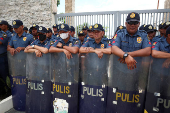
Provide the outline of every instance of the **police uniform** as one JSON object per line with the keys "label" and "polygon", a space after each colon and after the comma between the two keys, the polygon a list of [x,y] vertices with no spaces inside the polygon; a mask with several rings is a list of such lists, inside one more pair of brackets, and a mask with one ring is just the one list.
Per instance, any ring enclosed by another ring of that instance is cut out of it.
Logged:
{"label": "police uniform", "polygon": [[[164,37],[161,38],[161,39],[156,42],[154,42],[152,46],[152,50],[162,51],[165,52],[170,53],[170,44],[168,43],[166,38]],[[170,27],[168,27],[166,31],[166,35],[170,34]]]}
{"label": "police uniform", "polygon": [[[74,32],[75,32],[75,28],[72,26],[70,26],[69,29],[69,31]],[[74,37],[72,38],[76,40],[77,38],[78,37]]]}
{"label": "police uniform", "polygon": [[46,40],[42,43],[41,43],[39,39],[36,39],[35,41],[30,44],[30,46],[35,45],[47,48],[48,50],[50,47],[50,41]]}
{"label": "police uniform", "polygon": [[[96,48],[104,49],[105,48],[110,48],[112,46],[110,42],[107,38],[101,38],[101,39],[100,43],[97,44],[94,39],[90,39],[85,42],[82,46],[83,47],[91,47],[95,49]],[[103,28],[101,24],[95,24],[94,27],[93,31],[94,30],[104,31],[103,30]]]}
{"label": "police uniform", "polygon": [[[59,42],[65,45],[65,46],[74,47],[79,47],[80,49],[80,43],[79,45],[80,41],[76,39],[76,40],[72,37],[70,35],[70,37],[67,43],[64,42],[64,40],[60,38],[59,40],[55,40],[55,42],[50,46],[56,47]],[[51,43],[52,43],[52,42],[51,41]]]}
{"label": "police uniform", "polygon": [[[52,39],[54,39],[58,40],[60,38],[57,32],[55,35],[53,32],[52,37]],[[58,30],[60,26],[56,24],[55,25],[54,23],[53,28],[57,28],[57,30]]]}
{"label": "police uniform", "polygon": [[139,30],[132,36],[128,33],[126,29],[122,29],[122,30],[117,32],[117,36],[114,39],[112,43],[112,46],[116,46],[123,50],[125,52],[130,52],[142,49],[147,47],[151,47],[151,42],[148,40],[147,35],[147,34],[142,31]]}

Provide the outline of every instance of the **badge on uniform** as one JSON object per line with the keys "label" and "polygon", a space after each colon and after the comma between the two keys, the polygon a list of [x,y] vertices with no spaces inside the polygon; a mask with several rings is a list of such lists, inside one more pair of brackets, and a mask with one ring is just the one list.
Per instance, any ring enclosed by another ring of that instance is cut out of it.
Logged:
{"label": "badge on uniform", "polygon": [[76,40],[74,44],[78,44],[79,43],[78,39],[77,42]]}
{"label": "badge on uniform", "polygon": [[26,41],[27,37],[25,37],[24,36],[23,41]]}
{"label": "badge on uniform", "polygon": [[158,43],[156,42],[154,42],[153,45],[154,46]]}
{"label": "badge on uniform", "polygon": [[50,45],[53,45],[55,43],[52,41],[50,41]]}
{"label": "badge on uniform", "polygon": [[135,17],[135,13],[131,13],[130,17],[133,18]]}
{"label": "badge on uniform", "polygon": [[4,32],[3,34],[3,38],[6,38],[7,36]]}
{"label": "badge on uniform", "polygon": [[141,43],[142,42],[142,38],[140,37],[138,37],[137,40],[138,43]]}
{"label": "badge on uniform", "polygon": [[104,44],[101,44],[101,49],[104,49]]}
{"label": "badge on uniform", "polygon": [[114,37],[115,40],[117,37],[117,33]]}
{"label": "badge on uniform", "polygon": [[69,47],[72,47],[72,43],[69,43]]}

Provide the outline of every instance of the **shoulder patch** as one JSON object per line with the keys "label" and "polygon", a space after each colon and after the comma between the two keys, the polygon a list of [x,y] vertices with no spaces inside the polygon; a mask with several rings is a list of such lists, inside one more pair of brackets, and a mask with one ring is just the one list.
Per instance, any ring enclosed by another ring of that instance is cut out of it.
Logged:
{"label": "shoulder patch", "polygon": [[26,41],[27,37],[23,37],[23,41]]}
{"label": "shoulder patch", "polygon": [[117,38],[117,34],[116,34],[113,39],[116,39]]}
{"label": "shoulder patch", "polygon": [[53,45],[54,43],[54,41],[50,41],[50,45]]}
{"label": "shoulder patch", "polygon": [[154,42],[153,45],[154,46],[158,43],[156,42]]}
{"label": "shoulder patch", "polygon": [[6,38],[7,36],[4,32],[3,34],[3,38]]}
{"label": "shoulder patch", "polygon": [[76,40],[74,44],[78,44],[79,43],[78,39],[77,42]]}

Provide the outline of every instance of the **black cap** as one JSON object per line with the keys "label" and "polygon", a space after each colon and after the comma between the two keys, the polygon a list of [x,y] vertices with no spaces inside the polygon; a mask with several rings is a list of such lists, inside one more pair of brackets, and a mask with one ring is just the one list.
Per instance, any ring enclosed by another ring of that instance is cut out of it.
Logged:
{"label": "black cap", "polygon": [[85,36],[84,32],[82,31],[81,30],[78,34],[78,36]]}
{"label": "black cap", "polygon": [[12,27],[9,23],[8,28],[10,31]]}
{"label": "black cap", "polygon": [[66,24],[61,24],[59,27],[59,31],[69,31],[69,26]]}
{"label": "black cap", "polygon": [[93,31],[94,27],[94,26],[91,25],[91,27],[90,25],[87,31]]}
{"label": "black cap", "polygon": [[39,27],[39,26],[35,24],[34,23],[30,29],[36,28],[38,31]]}
{"label": "black cap", "polygon": [[51,32],[52,34],[52,32],[51,28],[47,28],[47,33]]}
{"label": "black cap", "polygon": [[153,28],[156,33],[157,29],[157,28],[155,27]]}
{"label": "black cap", "polygon": [[170,26],[170,22],[165,22],[165,29],[169,27]]}
{"label": "black cap", "polygon": [[28,30],[28,28],[26,27],[24,27],[23,30]]}
{"label": "black cap", "polygon": [[23,22],[20,20],[15,20],[12,22],[13,28],[18,28],[23,25]]}
{"label": "black cap", "polygon": [[95,24],[93,30],[103,31],[104,30],[101,24]]}
{"label": "black cap", "polygon": [[59,25],[55,24],[51,27],[56,28],[58,28],[58,26]]}
{"label": "black cap", "polygon": [[145,30],[145,26],[147,25],[144,24],[140,26],[139,29],[140,30]]}
{"label": "black cap", "polygon": [[166,35],[170,34],[170,25],[166,30]]}
{"label": "black cap", "polygon": [[70,30],[68,31],[72,31],[70,32],[75,31],[75,28],[72,26],[70,26]]}
{"label": "black cap", "polygon": [[121,25],[119,27],[118,25],[116,32],[119,30],[124,29],[126,29],[126,27]]}
{"label": "black cap", "polygon": [[8,25],[8,22],[4,20],[2,20],[1,22],[0,20],[0,25]]}
{"label": "black cap", "polygon": [[134,12],[130,12],[132,13],[129,13],[126,19],[126,22],[134,21],[138,21],[139,22],[140,21],[140,17],[138,13]]}
{"label": "black cap", "polygon": [[47,29],[45,27],[41,26],[40,25],[38,30],[36,31],[42,33],[47,33]]}
{"label": "black cap", "polygon": [[31,35],[32,33],[32,29],[30,27],[29,32]]}
{"label": "black cap", "polygon": [[151,25],[147,25],[145,26],[145,30],[147,33],[150,32],[155,31],[153,26],[150,24]]}
{"label": "black cap", "polygon": [[165,25],[165,23],[162,23],[159,25],[159,29],[163,29]]}
{"label": "black cap", "polygon": [[87,30],[89,28],[87,26],[83,26],[82,30]]}

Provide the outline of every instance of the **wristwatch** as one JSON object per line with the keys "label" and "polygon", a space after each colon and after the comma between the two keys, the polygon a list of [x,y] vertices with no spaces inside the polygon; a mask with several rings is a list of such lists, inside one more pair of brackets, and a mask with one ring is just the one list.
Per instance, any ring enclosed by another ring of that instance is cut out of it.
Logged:
{"label": "wristwatch", "polygon": [[35,45],[32,45],[33,49]]}
{"label": "wristwatch", "polygon": [[123,59],[124,59],[130,54],[126,53],[123,55]]}

